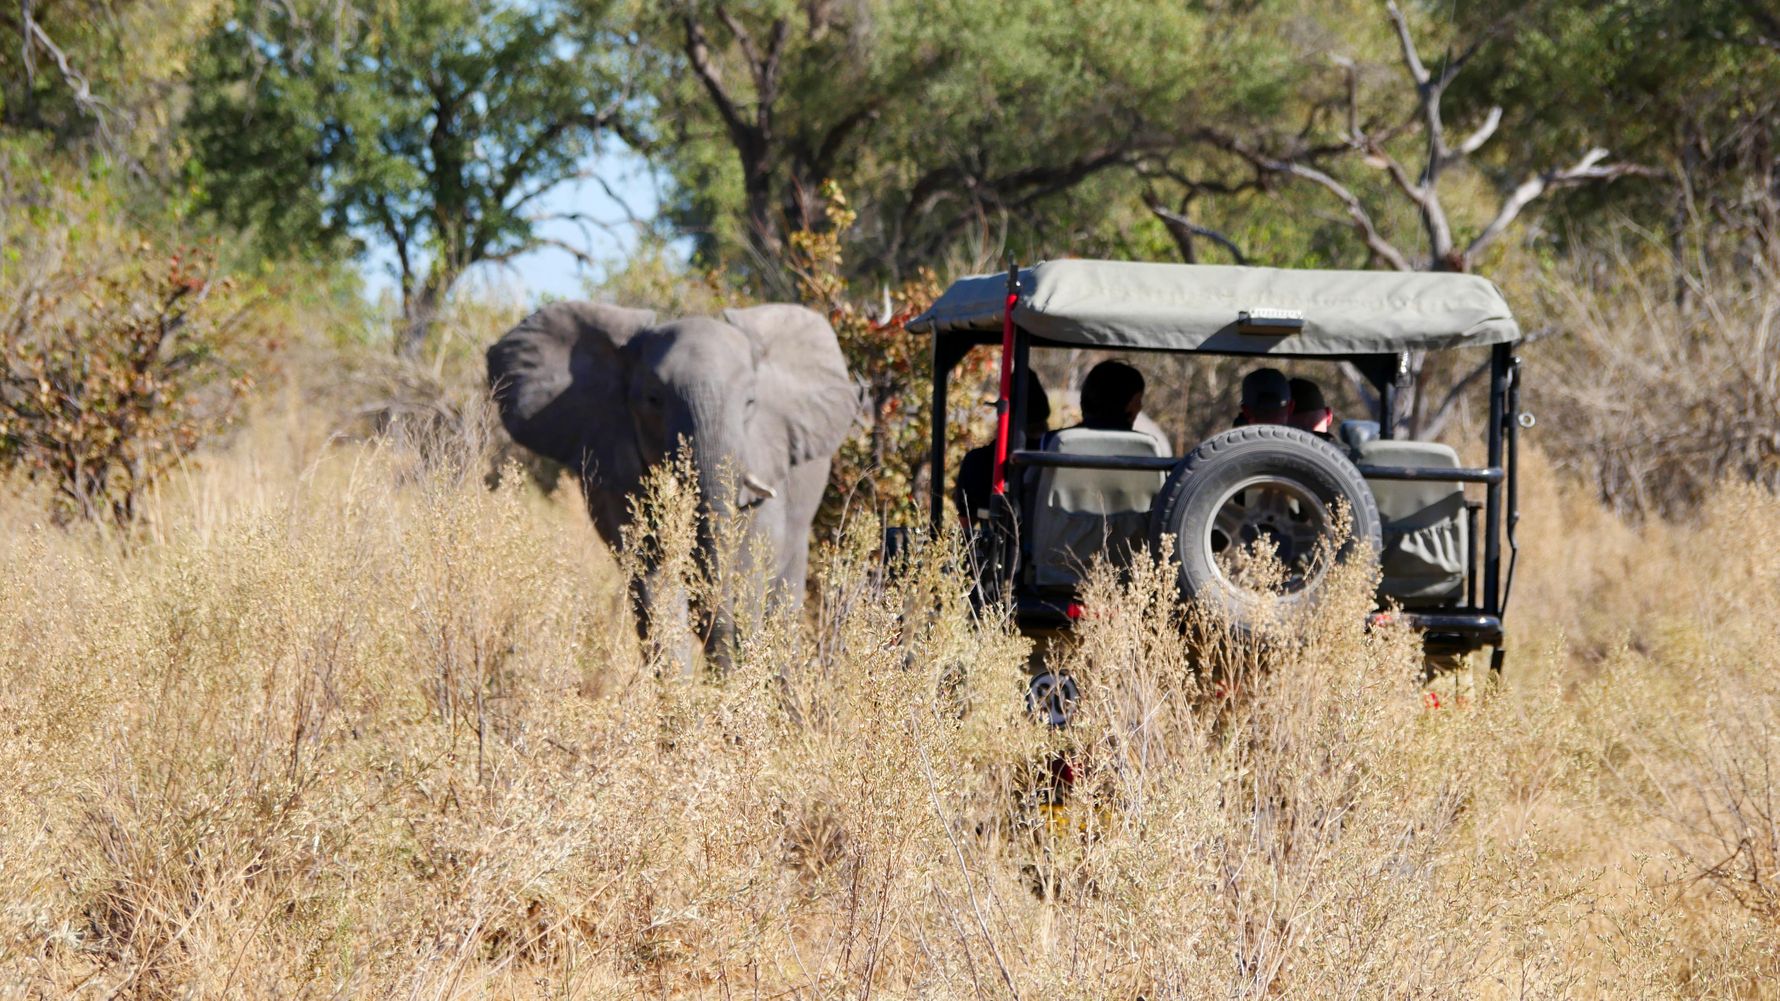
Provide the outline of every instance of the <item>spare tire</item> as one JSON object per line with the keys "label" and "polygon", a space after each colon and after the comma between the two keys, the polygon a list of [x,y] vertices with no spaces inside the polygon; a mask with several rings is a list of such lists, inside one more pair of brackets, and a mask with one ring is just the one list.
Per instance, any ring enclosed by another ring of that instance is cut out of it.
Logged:
{"label": "spare tire", "polygon": [[[1150,531],[1155,544],[1172,537],[1182,598],[1213,601],[1224,609],[1237,629],[1253,627],[1267,597],[1294,605],[1313,602],[1328,569],[1324,539],[1333,530],[1339,506],[1351,512],[1351,534],[1333,554],[1338,562],[1359,553],[1376,554],[1381,546],[1381,522],[1373,493],[1355,466],[1340,449],[1310,433],[1283,425],[1252,425],[1226,431],[1202,443],[1173,468],[1152,508]],[[1245,582],[1244,570],[1266,564],[1255,557],[1271,547],[1284,577],[1266,578],[1261,570]]]}

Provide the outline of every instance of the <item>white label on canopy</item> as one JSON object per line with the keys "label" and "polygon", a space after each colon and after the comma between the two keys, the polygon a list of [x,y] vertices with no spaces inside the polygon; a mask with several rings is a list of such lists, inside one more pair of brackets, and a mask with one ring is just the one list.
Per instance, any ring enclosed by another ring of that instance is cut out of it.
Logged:
{"label": "white label on canopy", "polygon": [[1301,310],[1278,308],[1256,308],[1239,312],[1236,327],[1241,333],[1271,336],[1288,335],[1302,330],[1305,323],[1304,314]]}

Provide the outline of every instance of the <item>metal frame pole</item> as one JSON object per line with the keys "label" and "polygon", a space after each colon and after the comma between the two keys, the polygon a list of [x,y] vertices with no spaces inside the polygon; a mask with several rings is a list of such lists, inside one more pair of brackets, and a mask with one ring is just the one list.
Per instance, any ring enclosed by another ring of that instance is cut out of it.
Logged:
{"label": "metal frame pole", "polygon": [[992,493],[998,497],[1006,494],[1006,462],[1009,450],[1011,407],[1013,384],[1015,331],[1013,312],[1018,296],[1018,273],[1017,266],[1010,258],[1004,312],[1000,364],[999,397],[996,404],[997,425],[992,480]]}
{"label": "metal frame pole", "polygon": [[933,339],[932,411],[930,421],[929,515],[930,531],[937,537],[943,533],[946,468],[947,401],[951,364],[942,364],[942,350],[943,336],[936,333]]}
{"label": "metal frame pole", "polygon": [[[1501,533],[1503,514],[1503,487],[1499,481],[1486,486],[1485,537],[1485,576],[1484,593],[1485,611],[1499,617],[1502,611],[1500,587]],[[1504,438],[1507,433],[1505,425],[1510,373],[1511,345],[1501,344],[1493,347],[1489,405],[1488,466],[1499,469],[1502,463]]]}

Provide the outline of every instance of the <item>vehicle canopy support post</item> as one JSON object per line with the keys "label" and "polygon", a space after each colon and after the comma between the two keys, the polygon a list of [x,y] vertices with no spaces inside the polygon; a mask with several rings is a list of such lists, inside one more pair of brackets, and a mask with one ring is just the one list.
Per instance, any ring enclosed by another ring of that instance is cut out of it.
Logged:
{"label": "vehicle canopy support post", "polygon": [[1011,406],[1013,388],[1015,333],[1013,313],[1018,296],[1018,270],[1010,255],[1004,311],[1000,364],[999,394],[996,405],[997,424],[992,479],[992,493],[998,497],[1006,494],[1006,464],[1009,451]]}
{"label": "vehicle canopy support post", "polygon": [[946,451],[949,377],[951,369],[955,363],[946,349],[946,338],[938,334],[933,338],[932,407],[930,418],[929,506],[929,529],[937,539],[943,531],[946,471]]}
{"label": "vehicle canopy support post", "polygon": [[1389,356],[1391,363],[1390,377],[1380,385],[1379,438],[1393,440],[1396,436],[1396,417],[1398,410],[1399,389],[1409,385],[1410,368],[1409,357],[1405,352]]}
{"label": "vehicle canopy support post", "polygon": [[1500,603],[1503,612],[1511,595],[1518,555],[1517,529],[1520,518],[1518,503],[1518,437],[1523,418],[1520,408],[1520,387],[1522,372],[1522,360],[1517,356],[1510,356],[1508,363],[1508,384],[1503,424],[1506,440],[1506,467],[1504,483],[1506,503],[1505,520],[1505,537],[1508,550],[1508,565],[1504,578]]}
{"label": "vehicle canopy support post", "polygon": [[1029,398],[1030,373],[1030,339],[1016,335],[1014,352],[1013,383],[1010,408],[1010,452],[1033,447],[1033,443],[1027,440],[1026,432],[1032,402]]}
{"label": "vehicle canopy support post", "polygon": [[1398,356],[1393,354],[1356,356],[1349,360],[1375,392],[1377,399],[1377,410],[1372,415],[1378,420],[1381,438],[1391,436],[1391,415],[1395,414],[1396,394],[1395,383]]}
{"label": "vehicle canopy support post", "polygon": [[[1484,599],[1487,613],[1499,617],[1502,611],[1501,592],[1501,536],[1503,513],[1503,486],[1499,481],[1486,486]],[[1490,468],[1501,468],[1504,440],[1507,433],[1507,400],[1511,370],[1511,344],[1500,344],[1493,348],[1489,399],[1488,464]]]}

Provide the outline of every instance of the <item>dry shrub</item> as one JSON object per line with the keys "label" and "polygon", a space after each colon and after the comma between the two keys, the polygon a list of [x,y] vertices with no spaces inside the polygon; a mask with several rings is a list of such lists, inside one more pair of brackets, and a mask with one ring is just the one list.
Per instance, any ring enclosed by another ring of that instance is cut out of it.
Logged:
{"label": "dry shrub", "polygon": [[[881,513],[890,524],[918,524],[933,477],[942,472],[930,469],[931,413],[926,404],[932,396],[930,339],[906,327],[945,290],[936,273],[924,268],[895,287],[882,286],[882,299],[850,289],[843,260],[843,241],[858,217],[838,185],[829,180],[820,188],[825,210],[821,226],[792,233],[790,263],[802,302],[828,315],[850,372],[862,387],[863,423],[857,432],[843,442],[834,458],[827,499],[817,518],[818,532],[832,536],[849,511],[864,507]],[[951,373],[951,404],[947,426],[948,448],[954,467],[966,449],[983,437],[982,398],[997,393],[995,360],[983,351],[961,361]]]}
{"label": "dry shrub", "polygon": [[1737,477],[1780,490],[1780,330],[1780,283],[1760,260],[1741,272],[1692,268],[1658,254],[1653,264],[1621,254],[1577,265],[1547,283],[1540,309],[1560,336],[1530,352],[1529,403],[1543,422],[1538,436],[1559,466],[1593,481],[1602,500],[1615,511],[1675,515],[1699,505],[1721,481]]}
{"label": "dry shrub", "polygon": [[56,515],[128,525],[135,520],[139,500],[154,482],[229,419],[247,379],[237,341],[243,304],[234,300],[234,282],[218,274],[209,252],[186,250],[158,256],[144,242],[138,257],[90,268],[70,264],[36,284],[10,290],[17,296],[0,317],[0,471],[14,466],[53,486]]}
{"label": "dry shrub", "polygon": [[[11,495],[0,500],[0,996],[64,996],[77,989],[126,997],[768,997],[1635,996],[1755,993],[1775,942],[1771,919],[1696,877],[1719,847],[1750,837],[1772,746],[1748,735],[1771,719],[1774,536],[1772,500],[1739,492],[1616,582],[1609,550],[1590,589],[1565,590],[1552,563],[1531,564],[1525,592],[1644,610],[1643,653],[1612,643],[1591,616],[1543,613],[1541,631],[1584,621],[1607,646],[1591,678],[1576,677],[1562,636],[1528,636],[1506,694],[1457,709],[1426,709],[1412,637],[1362,626],[1374,583],[1363,566],[1340,571],[1323,606],[1245,641],[1203,642],[1223,628],[1210,612],[1178,607],[1165,564],[1096,579],[1078,644],[1053,652],[1083,683],[1077,725],[1053,732],[1024,715],[1028,641],[970,614],[956,546],[936,539],[887,574],[868,530],[854,526],[822,551],[805,616],[741,602],[735,655],[725,674],[683,681],[662,650],[640,651],[626,609],[625,554],[605,555],[573,496],[541,496],[514,476],[486,490],[480,436],[332,445],[311,418],[263,413],[236,446],[150,497],[155,530],[126,552],[93,535],[32,526]],[[660,556],[695,569],[687,494],[658,479],[640,512]],[[719,569],[681,575],[688,590],[753,599],[749,577]],[[1055,757],[1076,769],[1066,811],[1044,808]],[[1741,542],[1736,559],[1702,567],[1693,547]],[[1767,595],[1716,602],[1739,574]],[[1567,528],[1556,518],[1523,526],[1542,545]],[[1650,587],[1659,578],[1692,588],[1686,601]]]}

